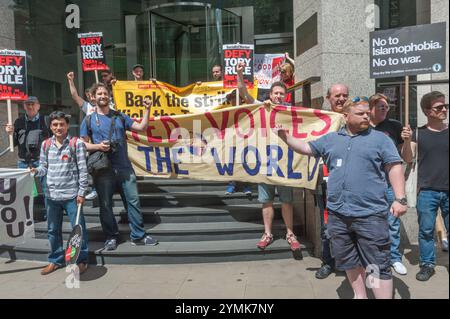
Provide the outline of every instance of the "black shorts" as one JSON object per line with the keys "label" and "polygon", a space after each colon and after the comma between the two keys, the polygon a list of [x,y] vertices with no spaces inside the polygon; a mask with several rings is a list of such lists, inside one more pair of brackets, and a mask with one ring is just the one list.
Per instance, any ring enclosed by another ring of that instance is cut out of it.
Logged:
{"label": "black shorts", "polygon": [[340,270],[351,270],[359,267],[363,267],[375,277],[383,280],[387,280],[392,278],[390,263],[390,248],[391,244],[389,232],[389,226],[386,213],[380,214],[376,214],[365,217],[348,217],[329,211],[328,230],[331,240],[331,251],[336,263],[336,268]]}

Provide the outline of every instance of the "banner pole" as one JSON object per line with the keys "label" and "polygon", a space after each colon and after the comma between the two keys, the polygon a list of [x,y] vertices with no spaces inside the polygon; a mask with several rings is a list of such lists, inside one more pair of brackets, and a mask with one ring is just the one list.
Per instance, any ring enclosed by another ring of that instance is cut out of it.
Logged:
{"label": "banner pole", "polygon": [[239,88],[237,88],[236,95],[236,106],[240,106],[239,90]]}
{"label": "banner pole", "polygon": [[96,83],[100,83],[99,82],[98,70],[93,71],[95,72],[95,75]]}
{"label": "banner pole", "polygon": [[[8,119],[8,123],[10,124],[14,123],[12,121],[12,112],[11,99],[7,99],[7,107]],[[9,135],[10,151],[10,152],[14,152],[14,147],[13,136],[11,135]]]}
{"label": "banner pole", "polygon": [[405,114],[405,126],[407,127],[409,124],[409,76],[405,76]]}

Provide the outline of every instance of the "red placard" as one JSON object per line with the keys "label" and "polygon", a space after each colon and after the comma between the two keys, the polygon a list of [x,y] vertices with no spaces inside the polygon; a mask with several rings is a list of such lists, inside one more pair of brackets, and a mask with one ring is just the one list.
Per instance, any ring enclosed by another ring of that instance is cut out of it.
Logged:
{"label": "red placard", "polygon": [[25,100],[28,98],[27,93],[27,78],[26,55],[26,51],[8,50],[0,50],[0,100]]}
{"label": "red placard", "polygon": [[107,70],[108,68],[103,48],[103,36],[102,32],[97,32],[93,33],[86,33],[78,34],[80,44],[82,61],[83,67],[83,71]]}
{"label": "red placard", "polygon": [[253,88],[254,84],[253,56],[254,52],[254,45],[235,44],[231,45],[223,45],[224,59],[224,67],[223,84],[224,88],[237,88],[237,78],[236,67],[240,62],[244,62],[246,66],[243,73],[244,77],[244,82],[248,88]]}

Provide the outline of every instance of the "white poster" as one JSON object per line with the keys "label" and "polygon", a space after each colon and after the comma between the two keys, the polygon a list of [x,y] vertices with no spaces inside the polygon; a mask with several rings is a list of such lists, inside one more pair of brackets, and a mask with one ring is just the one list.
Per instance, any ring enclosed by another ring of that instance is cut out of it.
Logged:
{"label": "white poster", "polygon": [[284,63],[285,58],[285,54],[254,54],[254,73],[257,80],[259,89],[270,89],[273,82],[280,81],[280,73],[279,66]]}
{"label": "white poster", "polygon": [[33,210],[33,198],[32,193],[34,185],[34,179],[28,171],[24,169],[12,169],[0,168],[0,245],[13,245],[24,242],[26,238],[34,237]]}

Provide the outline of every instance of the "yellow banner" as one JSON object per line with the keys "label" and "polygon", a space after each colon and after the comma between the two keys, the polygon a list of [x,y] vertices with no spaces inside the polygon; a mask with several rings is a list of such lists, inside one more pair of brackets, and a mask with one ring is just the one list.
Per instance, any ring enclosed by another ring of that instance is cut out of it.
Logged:
{"label": "yellow banner", "polygon": [[[133,118],[142,118],[144,108],[143,102],[146,97],[149,97],[153,103],[151,116],[155,117],[191,114],[198,114],[234,105],[236,105],[236,96],[232,94],[235,89],[223,89],[223,82],[209,82],[198,84],[194,84],[181,88],[176,87],[169,84],[157,81],[153,82],[149,81],[117,81],[113,88],[113,93],[116,106],[116,109],[128,115]],[[256,99],[258,90],[255,84],[254,89],[249,89],[249,93]]]}
{"label": "yellow banner", "polygon": [[147,134],[128,133],[129,156],[138,175],[176,178],[223,181],[237,181],[253,183],[263,183],[315,189],[316,185],[319,160],[298,154],[287,146],[272,129],[278,124],[289,130],[290,135],[309,142],[333,131],[337,131],[341,124],[341,115],[332,112],[298,107],[251,105],[237,107],[232,107],[196,114],[155,118],[151,117]]}

